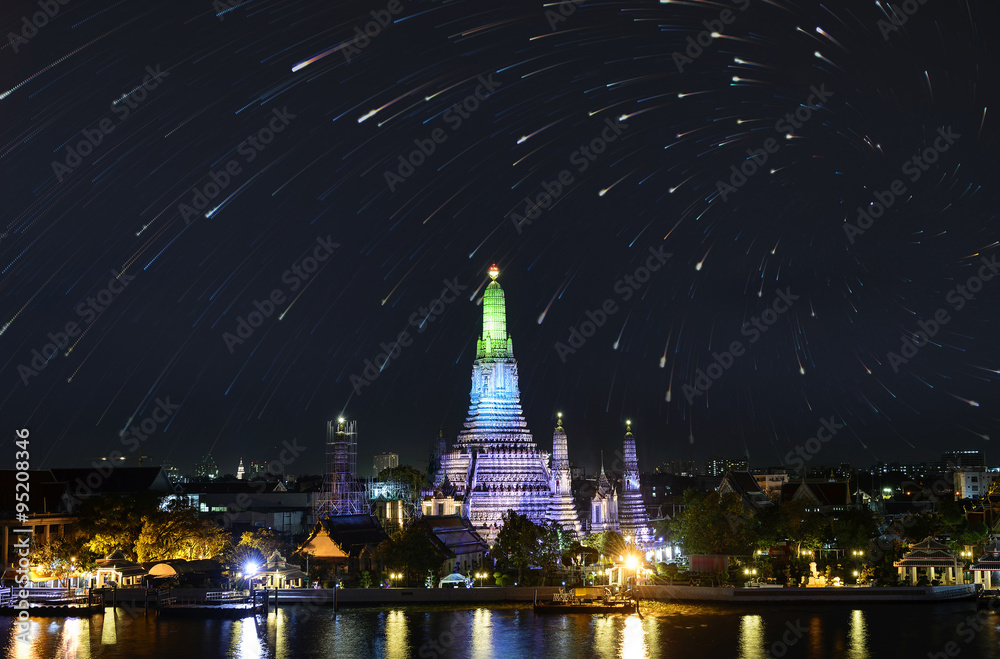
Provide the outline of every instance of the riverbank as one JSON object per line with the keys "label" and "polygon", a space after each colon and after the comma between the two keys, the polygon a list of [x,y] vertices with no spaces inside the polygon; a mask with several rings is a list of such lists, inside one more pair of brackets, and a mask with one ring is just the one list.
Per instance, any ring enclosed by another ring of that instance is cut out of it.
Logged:
{"label": "riverbank", "polygon": [[[849,604],[891,602],[930,603],[974,599],[976,595],[975,585],[921,587],[740,588],[689,586],[638,586],[639,599],[663,602],[744,603],[768,604],[805,603]],[[478,604],[529,603],[535,601],[550,602],[560,587],[488,587],[441,589],[412,588],[370,589],[354,588],[336,589],[336,607],[380,607],[412,604],[462,606],[473,608]],[[281,589],[268,591],[268,607],[289,605],[334,606],[334,589]],[[111,596],[105,596],[105,604],[146,609],[147,590],[139,588],[120,588]],[[170,589],[169,597],[177,601],[196,605],[205,603],[209,592],[219,592],[213,589],[197,588]],[[31,606],[31,615],[85,615],[104,607],[70,611],[58,607]],[[0,615],[17,615],[16,610],[0,610]]]}
{"label": "riverbank", "polygon": [[975,584],[925,587],[849,587],[769,588],[735,588],[688,586],[639,586],[637,590],[641,599],[664,601],[730,603],[848,603],[853,604],[862,603],[893,602],[927,603],[971,599],[976,597]]}

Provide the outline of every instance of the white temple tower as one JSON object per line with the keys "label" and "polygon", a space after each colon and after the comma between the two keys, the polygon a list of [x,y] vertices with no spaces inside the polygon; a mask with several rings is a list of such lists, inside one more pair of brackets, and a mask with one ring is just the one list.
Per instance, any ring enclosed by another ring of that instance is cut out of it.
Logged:
{"label": "white temple tower", "polygon": [[590,532],[595,534],[605,531],[618,531],[618,497],[604,470],[603,457],[602,452],[601,471],[598,479],[595,493],[591,500]]}
{"label": "white temple tower", "polygon": [[578,539],[582,536],[582,526],[575,506],[571,488],[572,477],[568,455],[567,437],[562,425],[562,414],[559,412],[557,425],[553,437],[553,448],[551,466],[551,480],[550,484],[551,494],[547,516],[548,520],[556,522],[566,531]]}
{"label": "white temple tower", "polygon": [[[538,450],[524,419],[520,403],[517,364],[513,357],[511,337],[507,334],[504,291],[496,280],[500,270],[494,265],[488,270],[492,280],[484,290],[482,334],[477,342],[477,354],[473,369],[468,416],[452,450],[442,453],[440,466],[433,479],[434,496],[424,504],[445,498],[463,502],[462,512],[491,545],[502,522],[502,515],[509,509],[525,515],[538,524],[546,519],[550,501],[550,477],[547,465],[548,453]],[[429,510],[438,509],[435,503]]]}
{"label": "white temple tower", "polygon": [[653,536],[639,486],[639,475],[636,452],[635,438],[631,432],[630,421],[626,421],[627,429],[623,442],[624,470],[622,476],[622,487],[618,502],[618,512],[620,532],[637,544],[642,544],[650,541]]}

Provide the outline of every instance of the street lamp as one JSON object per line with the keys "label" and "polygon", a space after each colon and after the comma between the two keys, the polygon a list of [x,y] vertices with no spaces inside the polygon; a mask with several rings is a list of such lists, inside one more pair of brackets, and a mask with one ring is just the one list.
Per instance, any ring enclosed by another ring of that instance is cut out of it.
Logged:
{"label": "street lamp", "polygon": [[249,581],[249,588],[252,594],[254,583],[254,578],[259,570],[259,566],[253,562],[248,562],[245,566],[244,573]]}

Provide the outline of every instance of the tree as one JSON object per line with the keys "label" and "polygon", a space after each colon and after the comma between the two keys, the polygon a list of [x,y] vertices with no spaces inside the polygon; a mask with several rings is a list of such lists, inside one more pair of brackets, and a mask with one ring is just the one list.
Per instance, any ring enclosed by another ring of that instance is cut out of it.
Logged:
{"label": "tree", "polygon": [[757,538],[757,524],[745,509],[741,497],[735,492],[723,493],[688,490],[684,492],[685,509],[670,524],[670,532],[682,541],[687,554],[749,554]]}
{"label": "tree", "polygon": [[624,552],[626,545],[624,538],[621,534],[615,531],[603,531],[596,534],[589,534],[583,540],[583,544],[593,548],[599,552],[600,557],[616,557]]}
{"label": "tree", "polygon": [[263,556],[267,559],[276,551],[287,557],[293,553],[294,548],[283,540],[273,529],[258,528],[253,531],[248,531],[243,533],[237,546],[244,546],[254,548],[260,551]]}
{"label": "tree", "polygon": [[979,545],[986,541],[989,537],[989,530],[985,523],[981,522],[970,523],[967,519],[963,518],[962,523],[961,522],[952,537],[961,545],[970,545],[974,546]]}
{"label": "tree", "polygon": [[421,580],[430,571],[436,574],[445,558],[449,555],[448,550],[438,541],[430,539],[433,533],[420,519],[411,523],[406,530],[398,531],[377,546],[374,551],[374,559],[390,569],[401,569],[405,575],[405,582],[409,582],[411,574],[418,575]]}
{"label": "tree", "polygon": [[191,560],[210,557],[223,553],[229,541],[226,532],[212,521],[200,518],[197,510],[186,501],[181,499],[171,498],[163,509],[159,509],[143,516],[143,526],[135,544],[135,552],[138,562],[174,559],[182,559]]}
{"label": "tree", "polygon": [[821,547],[822,541],[831,535],[830,521],[820,513],[809,510],[809,506],[804,501],[785,501],[779,505],[772,507],[762,515],[761,538],[767,546],[787,540],[795,544],[795,555],[800,557],[802,550],[811,550]]}
{"label": "tree", "polygon": [[523,583],[523,569],[529,566],[536,551],[537,539],[536,525],[526,516],[509,509],[502,517],[502,524],[493,548],[493,556],[505,567],[517,569],[518,573],[517,583]]}
{"label": "tree", "polygon": [[572,549],[573,544],[571,536],[557,523],[551,521],[541,526],[536,525],[536,536],[537,540],[534,549],[529,558],[532,563],[542,569],[543,581],[541,585],[545,586],[545,579],[561,566],[562,557]]}
{"label": "tree", "polygon": [[88,539],[85,546],[100,557],[105,557],[116,549],[121,549],[124,555],[131,560],[136,560],[135,546],[144,526],[144,518],[158,512],[162,497],[156,493],[149,492],[126,496],[112,494],[102,497],[92,497],[85,499],[80,509],[77,525],[78,532]]}
{"label": "tree", "polygon": [[388,468],[381,471],[378,475],[378,480],[384,482],[392,482],[409,489],[415,492],[419,492],[424,486],[426,479],[426,474],[417,470],[409,465],[399,465],[399,466]]}
{"label": "tree", "polygon": [[844,513],[832,523],[832,532],[838,547],[842,549],[857,550],[863,550],[868,547],[872,539],[878,535],[878,523],[873,513],[866,509],[853,509]]}
{"label": "tree", "polygon": [[31,553],[32,568],[38,575],[62,578],[70,575],[76,570],[88,570],[96,567],[95,555],[87,549],[85,539],[78,535],[74,534],[61,537],[51,537],[47,542],[43,542],[33,545]]}
{"label": "tree", "polygon": [[936,509],[944,524],[954,529],[960,526],[962,522],[966,520],[965,511],[961,504],[953,498],[947,497],[943,497],[936,503]]}
{"label": "tree", "polygon": [[918,514],[908,514],[902,520],[893,524],[893,529],[910,543],[917,543],[929,537],[937,537],[946,527],[939,514],[928,512]]}

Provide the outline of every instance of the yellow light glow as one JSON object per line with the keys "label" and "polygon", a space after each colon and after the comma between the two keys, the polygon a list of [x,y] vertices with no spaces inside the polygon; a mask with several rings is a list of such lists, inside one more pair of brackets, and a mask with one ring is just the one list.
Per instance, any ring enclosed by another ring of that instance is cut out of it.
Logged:
{"label": "yellow light glow", "polygon": [[489,269],[488,273],[492,280],[496,280],[499,274],[499,268],[494,263]]}
{"label": "yellow light glow", "polygon": [[626,561],[626,566],[631,569],[637,567],[638,563],[637,559],[634,555],[630,555]]}

